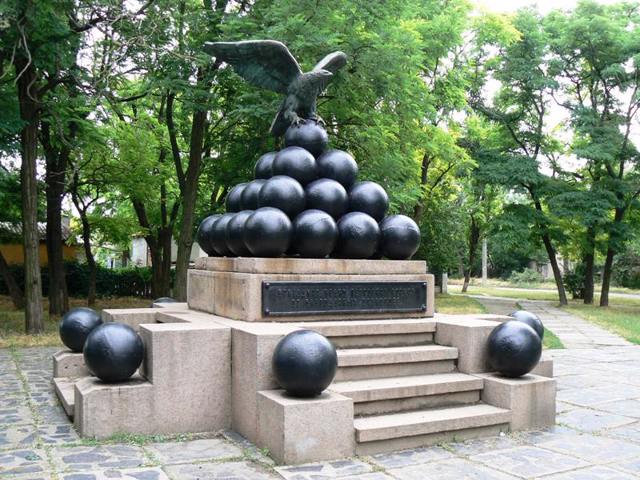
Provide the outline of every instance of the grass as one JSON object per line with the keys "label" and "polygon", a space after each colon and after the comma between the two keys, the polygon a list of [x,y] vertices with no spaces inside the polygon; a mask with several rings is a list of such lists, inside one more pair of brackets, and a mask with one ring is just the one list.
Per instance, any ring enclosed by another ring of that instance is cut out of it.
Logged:
{"label": "grass", "polygon": [[[557,302],[558,298],[557,292],[541,291],[533,291],[516,288],[498,288],[492,287],[470,286],[466,294],[473,295],[480,295],[501,297],[506,298],[530,300],[543,300]],[[609,302],[611,306],[635,306],[640,308],[640,298],[631,298],[627,297],[609,296]],[[450,285],[449,290],[455,293],[461,293],[461,285]],[[594,302],[599,303],[599,295],[595,295]]]}
{"label": "grass", "polygon": [[[45,332],[37,335],[26,335],[25,328],[24,311],[15,309],[8,296],[0,295],[0,348],[15,347],[62,346],[58,334],[58,325],[59,317],[50,318],[47,312],[48,308],[48,301],[44,301],[44,313]],[[137,308],[149,306],[151,300],[134,297],[120,297],[109,299],[98,299],[94,308],[99,311],[110,308]],[[70,307],[86,306],[86,299],[70,298]]]}
{"label": "grass", "polygon": [[543,344],[543,348],[548,349],[564,349],[565,347],[559,338],[552,332],[546,328],[544,330]]}
{"label": "grass", "polygon": [[[547,289],[556,290],[556,285],[554,281],[548,280],[539,283],[521,284],[512,283],[507,280],[488,278],[484,285],[481,284],[481,279],[477,278],[472,278],[470,282],[470,287],[484,287],[488,288],[495,287],[517,289],[538,289],[542,290]],[[636,294],[640,295],[640,290],[621,287],[610,287],[610,293],[621,293]],[[463,278],[449,278],[448,282],[450,286],[452,285],[461,286],[463,282]],[[601,285],[596,283],[595,288],[596,292],[601,289]]]}
{"label": "grass", "polygon": [[438,313],[451,314],[463,314],[486,313],[485,307],[479,303],[476,299],[469,297],[457,295],[443,294],[436,294],[435,303],[436,310]]}
{"label": "grass", "polygon": [[634,344],[640,344],[640,308],[631,306],[613,306],[602,308],[595,306],[580,304],[575,304],[562,308],[568,312],[577,315],[608,330],[618,334]]}

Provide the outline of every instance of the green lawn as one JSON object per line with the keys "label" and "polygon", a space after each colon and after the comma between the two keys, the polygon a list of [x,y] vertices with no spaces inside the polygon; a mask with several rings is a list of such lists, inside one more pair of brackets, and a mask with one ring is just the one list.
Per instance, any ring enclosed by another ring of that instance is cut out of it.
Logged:
{"label": "green lawn", "polygon": [[[533,300],[544,300],[558,302],[558,296],[556,292],[538,291],[525,290],[520,288],[498,288],[492,287],[470,286],[467,291],[467,294],[474,295],[482,295],[516,299]],[[610,296],[609,301],[612,306],[635,306],[640,308],[640,298],[632,298],[626,297]],[[448,290],[454,293],[461,293],[461,285],[450,285]],[[596,304],[599,300],[599,295],[595,295],[595,300]]]}
{"label": "green lawn", "polygon": [[458,295],[440,294],[436,294],[435,301],[435,306],[436,312],[446,314],[463,314],[486,313],[486,309],[476,300],[472,298]]}
{"label": "green lawn", "polygon": [[[549,289],[556,290],[556,282],[548,280],[540,283],[522,284],[516,284],[505,280],[488,278],[484,285],[481,284],[481,280],[477,278],[472,278],[470,282],[470,287],[478,288],[483,287],[489,288],[498,287],[517,289]],[[640,290],[621,287],[610,287],[610,293],[628,293],[640,295]],[[453,285],[461,287],[464,279],[458,278],[449,278],[448,282],[450,286]],[[596,283],[595,288],[596,292],[601,289],[601,285]]]}
{"label": "green lawn", "polygon": [[[24,333],[25,327],[24,312],[14,308],[8,296],[0,295],[0,348],[12,347],[45,346],[62,346],[58,334],[58,325],[59,317],[51,318],[45,313],[45,333],[37,335],[28,335]],[[132,297],[124,297],[111,299],[98,299],[94,309],[99,310],[113,308],[135,308],[146,307],[150,306],[150,300]],[[73,298],[69,300],[72,307],[86,306],[86,300]],[[49,308],[45,298],[45,311]]]}
{"label": "green lawn", "polygon": [[589,321],[599,325],[608,330],[620,335],[629,341],[636,344],[640,344],[640,308],[636,306],[612,306],[605,308],[601,308],[593,306],[573,304],[567,307],[562,307],[566,311],[581,317]]}
{"label": "green lawn", "polygon": [[544,329],[543,348],[548,349],[564,349],[565,347],[559,338],[551,331],[546,328]]}

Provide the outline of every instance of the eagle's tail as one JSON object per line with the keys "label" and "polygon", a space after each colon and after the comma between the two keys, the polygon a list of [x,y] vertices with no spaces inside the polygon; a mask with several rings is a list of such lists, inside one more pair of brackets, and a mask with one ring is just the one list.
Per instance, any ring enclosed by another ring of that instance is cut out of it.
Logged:
{"label": "eagle's tail", "polygon": [[290,124],[290,122],[285,118],[284,114],[285,108],[284,110],[284,103],[274,118],[271,125],[270,130],[271,134],[276,137],[280,137],[280,136],[284,135]]}

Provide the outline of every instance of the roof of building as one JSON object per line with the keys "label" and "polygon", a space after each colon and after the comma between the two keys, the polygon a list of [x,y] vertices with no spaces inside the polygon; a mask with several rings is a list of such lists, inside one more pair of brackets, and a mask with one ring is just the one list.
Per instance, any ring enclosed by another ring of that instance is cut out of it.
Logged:
{"label": "roof of building", "polygon": [[[22,237],[22,223],[4,222],[0,222],[0,242],[15,241],[21,241]],[[38,222],[38,234],[41,241],[46,241],[46,222]],[[62,235],[63,241],[67,241],[71,236],[71,228],[63,222],[62,229]]]}

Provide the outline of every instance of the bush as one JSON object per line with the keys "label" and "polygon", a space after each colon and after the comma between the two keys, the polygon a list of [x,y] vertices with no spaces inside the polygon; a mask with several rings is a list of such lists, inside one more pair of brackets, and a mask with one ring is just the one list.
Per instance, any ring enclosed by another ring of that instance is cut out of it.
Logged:
{"label": "bush", "polygon": [[572,270],[565,273],[563,277],[563,283],[565,287],[571,294],[573,299],[584,299],[585,289],[585,273],[583,265],[580,264]]}
{"label": "bush", "polygon": [[512,272],[508,279],[512,283],[520,285],[527,284],[531,284],[540,283],[544,280],[542,275],[534,269],[526,268],[520,272]]}
{"label": "bush", "polygon": [[[151,297],[151,280],[152,276],[150,267],[129,267],[117,269],[109,269],[98,265],[96,275],[96,295],[102,297],[132,296],[141,297]],[[65,271],[69,296],[78,297],[86,297],[88,293],[89,279],[89,269],[87,264],[74,262],[65,262]],[[10,265],[10,269],[20,287],[24,290],[24,270],[22,265]],[[43,294],[48,296],[48,269],[45,265],[41,270]],[[7,287],[0,278],[0,294],[8,294]]]}

